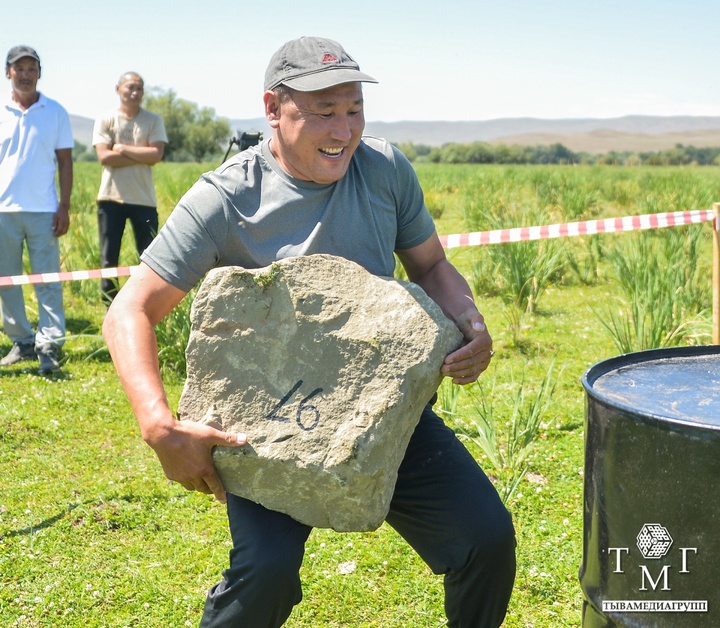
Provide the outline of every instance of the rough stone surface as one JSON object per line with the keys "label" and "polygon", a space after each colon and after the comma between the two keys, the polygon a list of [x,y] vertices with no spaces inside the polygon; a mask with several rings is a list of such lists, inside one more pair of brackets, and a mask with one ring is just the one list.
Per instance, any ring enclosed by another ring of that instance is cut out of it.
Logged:
{"label": "rough stone surface", "polygon": [[179,417],[203,422],[226,431],[247,433],[249,444],[239,449],[218,446],[214,451],[214,463],[227,490],[316,527],[329,527],[339,531],[375,530],[386,517],[401,460],[422,409],[441,382],[439,370],[445,356],[460,345],[461,334],[417,284],[373,276],[353,262],[325,254],[283,260],[264,269],[220,268],[210,272],[195,296],[192,312],[192,329],[187,351],[187,378],[179,407]]}

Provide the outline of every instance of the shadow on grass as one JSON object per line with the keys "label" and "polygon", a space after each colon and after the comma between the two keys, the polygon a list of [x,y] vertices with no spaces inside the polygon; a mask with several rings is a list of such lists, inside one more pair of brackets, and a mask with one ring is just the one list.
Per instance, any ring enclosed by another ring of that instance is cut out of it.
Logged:
{"label": "shadow on grass", "polygon": [[99,513],[110,508],[110,514],[95,515],[97,523],[103,522],[111,527],[122,527],[118,525],[113,525],[113,515],[118,515],[114,510],[113,503],[149,503],[166,502],[176,497],[162,494],[156,492],[150,495],[124,494],[111,499],[90,499],[75,503],[68,504],[66,508],[35,525],[9,531],[5,533],[0,533],[0,541],[17,537],[29,536],[43,530],[49,529],[69,516],[78,509],[85,510],[91,513]]}
{"label": "shadow on grass", "polygon": [[71,334],[84,335],[100,335],[100,326],[87,319],[66,318],[66,331]]}
{"label": "shadow on grass", "polygon": [[93,503],[94,500],[87,500],[87,501],[75,504],[69,504],[65,510],[44,520],[36,525],[16,530],[11,530],[4,534],[0,534],[0,540],[22,536],[26,536],[51,527],[69,515],[72,511],[81,506],[84,506]]}
{"label": "shadow on grass", "polygon": [[[102,363],[110,363],[111,359],[103,338],[97,326],[68,326],[68,335],[65,337],[60,359],[61,369],[55,372],[42,375],[56,379],[67,379],[67,375],[63,372],[63,368],[70,363],[81,361],[90,360]],[[38,374],[38,360],[25,360],[21,362],[0,368],[0,377],[14,377],[25,376],[32,373]],[[0,346],[0,357],[11,351],[12,345]]]}
{"label": "shadow on grass", "polygon": [[[39,373],[39,362],[35,360],[26,360],[12,365],[0,367],[0,378],[18,378],[33,375],[47,379],[60,381],[72,379],[72,363],[84,361],[92,361],[102,363],[110,363],[111,359],[107,349],[104,345],[99,347],[76,347],[71,351],[63,350],[60,355],[60,369],[54,372],[44,373]],[[4,354],[0,348],[0,354]],[[9,347],[5,352],[9,351]]]}
{"label": "shadow on grass", "polygon": [[26,360],[13,365],[0,367],[0,378],[15,378],[26,377],[29,375],[33,375],[49,379],[58,380],[67,380],[71,378],[69,374],[63,371],[63,362],[61,358],[61,368],[57,371],[43,374],[39,373],[39,361]]}

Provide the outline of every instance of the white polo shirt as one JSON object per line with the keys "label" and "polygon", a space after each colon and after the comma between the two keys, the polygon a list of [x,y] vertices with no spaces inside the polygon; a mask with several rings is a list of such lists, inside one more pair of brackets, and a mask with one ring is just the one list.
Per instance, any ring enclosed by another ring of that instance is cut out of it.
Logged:
{"label": "white polo shirt", "polygon": [[56,212],[58,203],[55,175],[57,168],[56,149],[73,148],[73,137],[68,114],[60,104],[41,93],[38,101],[24,112],[9,95],[0,107],[0,211],[11,212]]}

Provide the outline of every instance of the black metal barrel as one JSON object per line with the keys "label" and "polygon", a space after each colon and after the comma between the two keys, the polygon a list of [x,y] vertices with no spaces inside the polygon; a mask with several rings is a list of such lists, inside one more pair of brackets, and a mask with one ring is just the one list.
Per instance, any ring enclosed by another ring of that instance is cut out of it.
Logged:
{"label": "black metal barrel", "polygon": [[595,364],[582,376],[586,394],[584,504],[584,544],[580,578],[583,594],[583,627],[720,627],[720,346],[707,346],[652,350],[624,355]]}

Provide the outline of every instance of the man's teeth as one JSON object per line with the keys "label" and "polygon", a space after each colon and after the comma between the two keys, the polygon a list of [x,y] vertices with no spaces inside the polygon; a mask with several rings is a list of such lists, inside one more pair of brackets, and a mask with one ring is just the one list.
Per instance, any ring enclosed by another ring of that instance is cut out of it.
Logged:
{"label": "man's teeth", "polygon": [[331,155],[339,155],[343,152],[343,148],[325,148],[320,150],[326,154]]}

